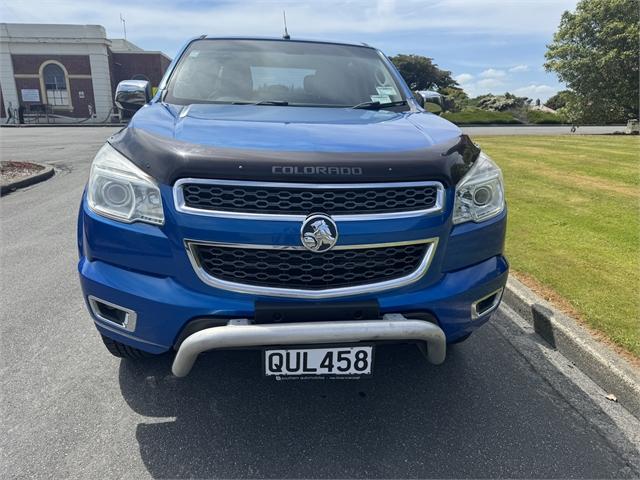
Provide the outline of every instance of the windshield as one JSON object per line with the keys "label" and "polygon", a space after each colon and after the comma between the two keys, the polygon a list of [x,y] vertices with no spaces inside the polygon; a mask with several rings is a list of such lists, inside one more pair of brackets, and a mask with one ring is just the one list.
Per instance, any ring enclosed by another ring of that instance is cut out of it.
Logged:
{"label": "windshield", "polygon": [[170,79],[164,101],[184,105],[198,103],[255,103],[296,106],[350,107],[368,102],[377,102],[384,104],[404,101],[399,87],[388,68],[376,50],[367,47],[289,41],[249,40],[199,40],[192,43],[181,58]]}

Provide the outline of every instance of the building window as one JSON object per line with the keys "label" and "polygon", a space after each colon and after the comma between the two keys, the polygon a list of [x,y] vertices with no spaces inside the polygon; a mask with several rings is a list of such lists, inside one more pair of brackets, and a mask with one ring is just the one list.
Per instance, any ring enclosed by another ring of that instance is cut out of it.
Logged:
{"label": "building window", "polygon": [[61,66],[56,63],[47,63],[42,70],[42,75],[45,88],[47,103],[53,106],[69,106],[69,93],[67,87],[67,80],[65,72]]}

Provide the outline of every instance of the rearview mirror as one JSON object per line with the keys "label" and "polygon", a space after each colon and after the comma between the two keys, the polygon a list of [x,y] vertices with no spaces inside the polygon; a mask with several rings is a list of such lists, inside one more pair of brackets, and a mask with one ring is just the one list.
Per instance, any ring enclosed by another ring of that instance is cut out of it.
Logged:
{"label": "rearview mirror", "polygon": [[115,104],[119,109],[130,112],[135,112],[150,101],[151,97],[149,82],[142,80],[126,80],[120,82],[116,88],[115,97]]}

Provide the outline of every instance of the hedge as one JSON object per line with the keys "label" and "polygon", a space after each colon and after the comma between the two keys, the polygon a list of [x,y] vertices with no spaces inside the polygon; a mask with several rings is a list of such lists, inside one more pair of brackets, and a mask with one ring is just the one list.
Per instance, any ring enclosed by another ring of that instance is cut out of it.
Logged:
{"label": "hedge", "polygon": [[562,124],[566,123],[566,119],[561,115],[553,113],[541,111],[532,110],[527,113],[527,119],[529,123],[536,124]]}
{"label": "hedge", "polygon": [[458,125],[471,124],[521,124],[522,122],[506,112],[500,112],[477,110],[467,110],[460,112],[446,112],[442,114],[442,117]]}

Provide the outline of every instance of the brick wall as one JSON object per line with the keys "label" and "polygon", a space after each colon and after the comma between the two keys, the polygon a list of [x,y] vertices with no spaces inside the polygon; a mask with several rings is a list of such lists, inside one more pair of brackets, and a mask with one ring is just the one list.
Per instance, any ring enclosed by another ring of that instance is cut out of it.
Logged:
{"label": "brick wall", "polygon": [[[46,103],[46,94],[43,90],[39,75],[40,68],[43,63],[53,60],[62,64],[67,71],[70,91],[69,96],[72,109],[62,106],[53,108],[53,112],[65,116],[80,118],[85,118],[89,116],[89,105],[92,105],[95,114],[96,108],[90,59],[90,55],[48,55],[12,54],[11,57],[14,70],[16,88],[21,104],[26,106]],[[37,89],[40,94],[40,102],[26,101],[22,98],[22,89]]]}
{"label": "brick wall", "polygon": [[15,74],[38,74],[41,64],[50,60],[54,60],[64,65],[69,75],[91,75],[90,61],[88,55],[31,55],[11,54]]}
{"label": "brick wall", "polygon": [[[89,104],[92,104],[93,112],[95,113],[96,106],[95,105],[93,87],[91,79],[70,79],[71,97],[74,109],[74,116],[85,118],[89,116]],[[84,98],[80,97],[82,91],[84,94]]]}
{"label": "brick wall", "polygon": [[111,52],[112,87],[114,91],[119,81],[132,79],[138,75],[142,75],[148,79],[152,87],[158,86],[170,61],[162,55],[157,53],[121,53]]}
{"label": "brick wall", "polygon": [[[43,96],[40,87],[40,82],[39,78],[16,78],[15,81],[16,87],[18,94],[20,103],[26,105],[33,103],[44,103]],[[22,97],[22,89],[37,89],[40,93],[40,102],[32,102],[24,101]]]}

